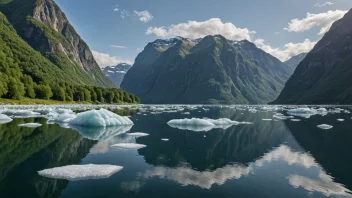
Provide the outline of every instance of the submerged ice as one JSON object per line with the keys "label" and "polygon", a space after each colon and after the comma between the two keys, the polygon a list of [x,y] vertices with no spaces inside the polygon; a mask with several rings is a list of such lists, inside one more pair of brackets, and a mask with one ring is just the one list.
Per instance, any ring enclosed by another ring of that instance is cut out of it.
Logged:
{"label": "submerged ice", "polygon": [[86,165],[72,165],[42,170],[43,171],[38,171],[38,174],[45,177],[57,179],[64,179],[72,181],[80,180],[97,179],[107,178],[114,174],[124,168],[120,166],[110,165],[100,165],[88,164]]}

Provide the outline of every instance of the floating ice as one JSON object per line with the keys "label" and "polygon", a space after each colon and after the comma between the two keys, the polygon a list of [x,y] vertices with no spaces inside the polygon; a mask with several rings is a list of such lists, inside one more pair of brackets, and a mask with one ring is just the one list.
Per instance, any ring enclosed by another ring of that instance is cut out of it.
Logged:
{"label": "floating ice", "polygon": [[293,116],[286,116],[280,113],[275,113],[277,114],[273,115],[273,117],[278,119],[283,120],[294,118]]}
{"label": "floating ice", "polygon": [[306,118],[308,118],[313,115],[317,114],[317,111],[313,109],[307,108],[299,108],[295,109],[290,109],[287,113],[290,115],[298,116]]}
{"label": "floating ice", "polygon": [[[215,120],[211,119],[205,119],[205,120],[210,122],[213,123],[213,124],[218,126],[219,125],[236,125],[241,124],[240,122],[229,120],[231,119],[224,118],[219,119]],[[245,124],[245,122],[241,122],[244,124]]]}
{"label": "floating ice", "polygon": [[272,119],[261,119],[264,121],[272,121]]}
{"label": "floating ice", "polygon": [[323,125],[318,125],[317,127],[322,129],[326,129],[325,130],[333,128],[333,126],[325,124],[321,124]]}
{"label": "floating ice", "polygon": [[168,122],[169,125],[185,125],[202,126],[215,126],[215,124],[214,124],[208,120],[195,118],[191,118],[193,119],[175,119]]}
{"label": "floating ice", "polygon": [[[67,128],[71,128],[77,131],[84,137],[88,139],[95,140],[107,140],[118,135],[123,134],[129,131],[132,127],[132,125],[123,126],[119,126],[99,127],[92,127],[76,125],[67,125],[66,123],[67,127]],[[60,123],[58,124],[64,124],[59,126],[66,128],[65,127],[65,123]]]}
{"label": "floating ice", "polygon": [[77,115],[73,114],[66,112],[59,114],[61,113],[57,113],[54,112],[50,113],[46,116],[46,117],[50,119],[51,120],[56,121],[54,122],[66,123],[71,122],[69,121],[73,119],[77,117],[75,116]]}
{"label": "floating ice", "polygon": [[291,119],[291,121],[298,122],[302,120],[299,119]]}
{"label": "floating ice", "polygon": [[100,165],[88,164],[86,165],[72,165],[42,170],[43,171],[38,171],[38,174],[45,177],[57,179],[64,179],[72,181],[82,180],[97,179],[107,178],[114,174],[124,168],[120,166],[110,165]]}
{"label": "floating ice", "polygon": [[190,112],[185,112],[181,114],[187,115],[190,115]]}
{"label": "floating ice", "polygon": [[28,110],[6,110],[1,113],[7,115],[12,116],[37,116],[41,114],[39,113]]}
{"label": "floating ice", "polygon": [[196,132],[206,132],[211,130],[216,126],[214,125],[202,125],[204,126],[198,125],[199,126],[195,125],[187,125],[169,124],[170,127],[171,125],[171,127],[183,130],[195,131]]}
{"label": "floating ice", "polygon": [[126,135],[130,136],[139,137],[147,136],[150,135],[146,133],[136,132],[134,133],[127,133]]}
{"label": "floating ice", "polygon": [[42,126],[42,124],[36,123],[28,123],[24,124],[19,124],[18,126],[22,127],[35,128]]}
{"label": "floating ice", "polygon": [[160,139],[163,141],[169,141],[169,139],[163,138],[165,139]]}
{"label": "floating ice", "polygon": [[4,114],[0,114],[0,124],[3,124],[8,123],[12,121],[12,118],[11,118]]}
{"label": "floating ice", "polygon": [[122,143],[118,144],[115,144],[110,147],[114,147],[124,149],[138,149],[146,147],[146,145],[133,143]]}
{"label": "floating ice", "polygon": [[133,125],[133,122],[127,117],[123,117],[116,114],[105,109],[101,109],[99,110],[92,110],[77,114],[77,117],[69,121],[70,124],[73,125],[94,126],[101,127],[108,126],[129,125]]}
{"label": "floating ice", "polygon": [[343,119],[337,119],[337,121],[342,122],[345,120]]}

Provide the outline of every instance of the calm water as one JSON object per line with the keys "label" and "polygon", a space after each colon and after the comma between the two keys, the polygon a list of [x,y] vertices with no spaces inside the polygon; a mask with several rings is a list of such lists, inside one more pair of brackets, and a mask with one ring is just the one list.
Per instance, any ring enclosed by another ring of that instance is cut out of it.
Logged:
{"label": "calm water", "polygon": [[[266,197],[281,198],[314,197],[352,197],[349,192],[352,187],[352,126],[351,113],[330,113],[326,116],[316,115],[294,122],[290,120],[266,121],[261,119],[270,118],[277,112],[284,113],[286,111],[265,111],[258,109],[255,113],[244,110],[226,107],[214,106],[205,110],[201,107],[176,112],[172,111],[154,114],[148,106],[145,111],[138,113],[132,111],[131,119],[135,125],[131,128],[95,129],[61,127],[57,124],[47,124],[46,118],[17,118],[7,124],[0,125],[0,198],[24,197],[28,198],[43,197],[131,197],[175,198],[186,197],[216,198],[229,197],[249,198]],[[38,175],[36,171],[73,164],[107,164],[123,166],[122,170],[108,178],[82,181],[71,181],[47,178]],[[166,124],[170,119],[193,118],[201,118],[206,117],[215,119],[228,117],[232,120],[252,122],[254,124],[233,126],[226,129],[212,129],[206,132],[195,132],[200,128],[177,129]],[[123,150],[109,147],[114,144],[123,142],[144,144],[148,146],[138,150]],[[43,126],[35,129],[18,127],[18,123],[41,122]],[[136,138],[123,134],[129,132],[149,132],[149,136]],[[315,127],[320,124],[332,124],[334,129],[324,130]],[[342,123],[336,119],[346,119]],[[170,141],[162,141],[163,137]],[[190,115],[183,114],[190,111]]]}

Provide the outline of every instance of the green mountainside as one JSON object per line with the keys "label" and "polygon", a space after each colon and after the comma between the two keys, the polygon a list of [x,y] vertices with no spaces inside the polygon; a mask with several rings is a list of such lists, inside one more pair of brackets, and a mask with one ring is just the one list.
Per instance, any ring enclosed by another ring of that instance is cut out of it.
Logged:
{"label": "green mountainside", "polygon": [[69,22],[65,15],[53,0],[0,0],[0,11],[4,13],[19,35],[33,48],[39,52],[64,72],[70,75],[78,84],[106,87],[116,87],[109,79],[104,76],[95,60],[94,59],[92,53],[87,45],[80,37]]}
{"label": "green mountainside", "polygon": [[273,103],[280,104],[352,104],[352,85],[350,79],[352,75],[352,71],[351,67],[352,63],[352,10],[350,10],[344,17],[333,24],[331,28],[308,54],[304,60],[299,64],[291,78],[287,82],[285,87],[280,95]]}
{"label": "green mountainside", "polygon": [[179,37],[168,40],[157,40],[148,44],[142,52],[137,56],[134,66],[127,72],[121,85],[121,88],[140,97],[143,103],[154,103],[199,104],[203,103],[242,104],[264,104],[276,98],[282,89],[286,81],[292,73],[292,69],[274,57],[257,48],[254,44],[246,40],[236,42],[225,39],[222,35],[208,36],[202,39],[193,40]]}

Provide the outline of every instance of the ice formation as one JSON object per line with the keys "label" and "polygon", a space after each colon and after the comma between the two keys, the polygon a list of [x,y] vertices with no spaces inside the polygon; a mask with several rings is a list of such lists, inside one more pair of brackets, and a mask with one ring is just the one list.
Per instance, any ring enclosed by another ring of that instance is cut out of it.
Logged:
{"label": "ice formation", "polygon": [[191,118],[193,119],[175,119],[168,122],[169,125],[185,125],[202,126],[215,126],[215,124],[208,120],[196,118]]}
{"label": "ice formation", "polygon": [[0,124],[3,124],[8,123],[12,121],[12,118],[11,118],[4,114],[0,114]]}
{"label": "ice formation", "polygon": [[316,127],[323,129],[327,129],[325,130],[333,128],[333,126],[325,124],[321,124],[323,125],[319,125]]}
{"label": "ice formation", "polygon": [[2,111],[2,115],[3,114],[10,116],[23,117],[40,116],[40,113],[35,112],[28,110],[4,110],[6,111]]}
{"label": "ice formation", "polygon": [[42,124],[36,123],[27,123],[23,124],[19,124],[18,126],[22,127],[35,128],[42,126]]}
{"label": "ice formation", "polygon": [[150,135],[146,133],[136,132],[134,133],[127,133],[126,135],[130,136],[139,137],[147,136]]}
{"label": "ice formation", "polygon": [[86,165],[72,165],[42,170],[43,171],[38,171],[38,174],[45,177],[57,179],[64,179],[72,181],[82,180],[97,179],[107,178],[114,174],[124,168],[120,166],[110,165],[100,165],[88,164]]}
{"label": "ice formation", "polygon": [[92,110],[77,114],[77,116],[71,120],[70,119],[69,124],[73,125],[92,126],[100,127],[109,126],[120,126],[133,125],[133,122],[127,117],[123,117],[116,114],[105,109],[102,109],[98,110]]}
{"label": "ice formation", "polygon": [[133,143],[118,143],[120,144],[115,144],[110,147],[112,147],[124,149],[140,149],[146,147],[146,145]]}
{"label": "ice formation", "polygon": [[337,119],[337,121],[342,122],[345,120],[343,119]]}
{"label": "ice formation", "polygon": [[163,138],[163,139],[160,140],[164,141],[169,141],[169,139]]}
{"label": "ice formation", "polygon": [[261,119],[264,121],[272,121],[272,119]]}

